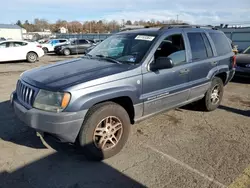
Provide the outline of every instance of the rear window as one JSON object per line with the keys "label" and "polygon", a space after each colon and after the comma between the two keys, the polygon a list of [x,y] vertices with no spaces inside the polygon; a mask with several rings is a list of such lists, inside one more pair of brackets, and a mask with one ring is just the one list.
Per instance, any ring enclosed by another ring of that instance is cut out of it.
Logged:
{"label": "rear window", "polygon": [[209,34],[213,41],[218,55],[224,55],[228,53],[232,52],[232,48],[229,42],[229,41],[225,35],[221,33],[209,33]]}

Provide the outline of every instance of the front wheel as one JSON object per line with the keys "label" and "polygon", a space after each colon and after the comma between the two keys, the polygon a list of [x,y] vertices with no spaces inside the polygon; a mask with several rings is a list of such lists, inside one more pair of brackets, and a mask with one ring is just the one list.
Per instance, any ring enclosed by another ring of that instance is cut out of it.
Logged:
{"label": "front wheel", "polygon": [[38,55],[34,52],[30,52],[26,55],[28,56],[26,57],[28,62],[33,63],[35,63],[38,59]]}
{"label": "front wheel", "polygon": [[224,90],[224,86],[223,82],[220,78],[217,77],[213,78],[213,79],[210,87],[206,93],[205,96],[200,102],[201,107],[206,111],[212,111],[216,109],[220,104],[222,100]]}
{"label": "front wheel", "polygon": [[88,113],[82,126],[81,130],[79,134],[79,144],[87,158],[91,160],[101,160],[112,157],[116,154],[121,151],[125,144],[128,138],[130,130],[130,120],[128,114],[124,108],[117,104],[112,102],[108,102],[100,104],[93,107]]}
{"label": "front wheel", "polygon": [[64,49],[63,52],[65,56],[67,56],[71,54],[71,51],[68,49]]}
{"label": "front wheel", "polygon": [[44,54],[47,54],[49,52],[48,48],[44,47],[42,48],[44,52]]}

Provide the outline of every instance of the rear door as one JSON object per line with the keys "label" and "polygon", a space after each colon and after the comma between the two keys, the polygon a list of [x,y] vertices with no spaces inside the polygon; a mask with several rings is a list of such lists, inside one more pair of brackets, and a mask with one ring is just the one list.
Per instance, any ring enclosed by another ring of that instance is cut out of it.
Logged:
{"label": "rear door", "polygon": [[210,83],[209,74],[212,69],[217,69],[217,62],[215,59],[211,45],[208,38],[207,33],[200,31],[202,32],[193,31],[195,30],[189,30],[191,31],[186,31],[186,36],[188,40],[190,52],[189,51],[190,61],[190,71],[188,84],[190,87],[190,94],[188,99],[191,100],[197,98],[202,97],[207,90],[209,86]]}
{"label": "rear door", "polygon": [[228,66],[230,70],[231,69],[233,68],[232,65],[232,58],[234,55],[233,51],[232,53],[232,48],[230,43],[228,39],[224,33],[220,31],[213,30],[209,32],[209,36],[215,47],[215,51],[216,61],[218,65],[218,73],[221,71],[228,71]]}
{"label": "rear door", "polygon": [[14,54],[15,52],[15,60],[22,60],[26,59],[26,56],[29,50],[28,47],[28,43],[24,42],[13,42],[13,45],[12,50]]}

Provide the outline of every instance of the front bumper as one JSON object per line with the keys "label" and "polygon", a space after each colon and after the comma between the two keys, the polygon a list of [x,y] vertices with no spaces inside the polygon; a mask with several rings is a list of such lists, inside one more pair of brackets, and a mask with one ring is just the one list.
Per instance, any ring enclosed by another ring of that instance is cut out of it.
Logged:
{"label": "front bumper", "polygon": [[19,103],[18,99],[16,98],[14,93],[11,98],[11,102],[14,109],[14,111],[18,118],[28,126],[38,131],[39,132],[48,133],[59,139],[60,141],[74,143],[76,139],[82,125],[87,110],[82,111],[78,112],[63,112],[59,113],[49,112],[44,111],[33,108],[28,110],[23,106]]}
{"label": "front bumper", "polygon": [[236,75],[237,76],[246,77],[250,77],[250,68],[238,67],[237,65],[236,70],[235,76]]}
{"label": "front bumper", "polygon": [[53,51],[57,54],[62,55],[63,53],[63,49],[62,48],[58,49],[57,48]]}

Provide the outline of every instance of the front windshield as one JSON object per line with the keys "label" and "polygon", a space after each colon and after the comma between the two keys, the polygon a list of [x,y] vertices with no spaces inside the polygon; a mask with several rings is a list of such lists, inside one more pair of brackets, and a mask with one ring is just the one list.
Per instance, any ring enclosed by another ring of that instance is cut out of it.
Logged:
{"label": "front windshield", "polygon": [[140,63],[140,62],[151,45],[156,37],[155,35],[146,35],[126,34],[121,34],[117,35],[114,35],[108,38],[102,42],[94,48],[87,54],[94,57],[96,56],[103,57],[108,57],[116,60],[120,62],[135,63]]}

